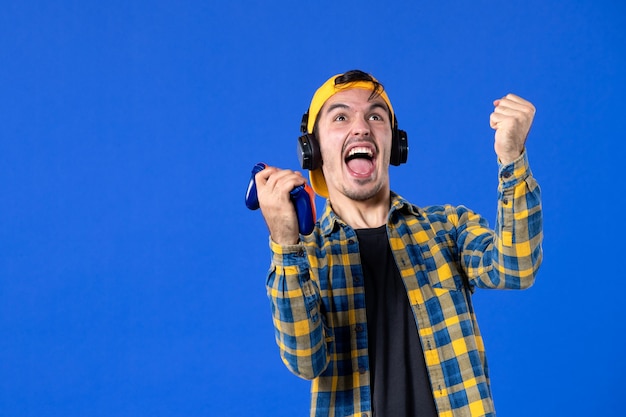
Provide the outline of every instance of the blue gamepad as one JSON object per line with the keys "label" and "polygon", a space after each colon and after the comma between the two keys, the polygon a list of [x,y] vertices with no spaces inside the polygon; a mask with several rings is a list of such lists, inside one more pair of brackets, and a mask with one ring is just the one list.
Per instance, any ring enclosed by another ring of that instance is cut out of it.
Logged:
{"label": "blue gamepad", "polygon": [[[295,208],[298,220],[299,230],[301,234],[306,235],[310,234],[313,230],[316,221],[315,204],[315,195],[313,189],[307,184],[296,187],[289,193]],[[246,192],[245,201],[246,206],[251,210],[255,210],[259,208],[255,178],[256,174],[266,168],[266,164],[262,163],[258,163],[252,168],[251,178]]]}

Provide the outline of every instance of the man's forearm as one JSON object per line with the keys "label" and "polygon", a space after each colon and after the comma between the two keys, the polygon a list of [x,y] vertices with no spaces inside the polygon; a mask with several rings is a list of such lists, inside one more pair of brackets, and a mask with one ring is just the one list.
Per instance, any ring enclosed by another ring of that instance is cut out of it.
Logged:
{"label": "man's forearm", "polygon": [[329,354],[326,344],[326,332],[324,322],[320,307],[321,302],[318,285],[311,279],[306,252],[302,245],[279,246],[272,242],[273,262],[266,284],[268,296],[271,303],[276,340],[285,365],[295,374],[306,379],[313,379],[323,372],[328,364]]}

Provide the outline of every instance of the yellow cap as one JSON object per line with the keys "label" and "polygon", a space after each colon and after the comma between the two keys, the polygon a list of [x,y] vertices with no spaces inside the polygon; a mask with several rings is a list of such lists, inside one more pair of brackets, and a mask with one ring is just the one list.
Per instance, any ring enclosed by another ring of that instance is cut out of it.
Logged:
{"label": "yellow cap", "polygon": [[[373,76],[371,81],[355,81],[336,85],[335,80],[344,74],[338,74],[329,78],[315,93],[311,101],[308,112],[307,129],[307,133],[313,133],[313,131],[318,114],[327,100],[338,92],[350,89],[358,88],[373,91],[375,87],[375,83],[379,83]],[[312,187],[317,194],[328,199],[329,195],[327,185],[321,167],[309,172],[310,181]],[[382,86],[377,93],[386,103],[391,114],[392,120],[394,119],[394,112],[390,101]]]}

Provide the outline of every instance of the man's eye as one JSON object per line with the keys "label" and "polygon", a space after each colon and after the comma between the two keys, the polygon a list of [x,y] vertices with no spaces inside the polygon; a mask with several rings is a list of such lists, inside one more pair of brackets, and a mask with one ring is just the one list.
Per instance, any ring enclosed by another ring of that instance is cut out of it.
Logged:
{"label": "man's eye", "polygon": [[335,121],[345,121],[346,119],[347,118],[343,115],[339,115],[335,117]]}
{"label": "man's eye", "polygon": [[381,116],[377,114],[374,114],[370,116],[370,120],[379,121],[383,120]]}

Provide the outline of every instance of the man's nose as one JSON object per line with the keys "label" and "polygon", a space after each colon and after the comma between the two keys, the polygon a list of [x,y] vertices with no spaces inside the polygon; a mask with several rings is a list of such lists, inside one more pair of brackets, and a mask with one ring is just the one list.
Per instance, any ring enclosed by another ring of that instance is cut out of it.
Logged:
{"label": "man's nose", "polygon": [[370,127],[368,122],[364,118],[358,117],[357,118],[356,117],[352,126],[352,132],[354,135],[363,136],[369,136],[370,131]]}

